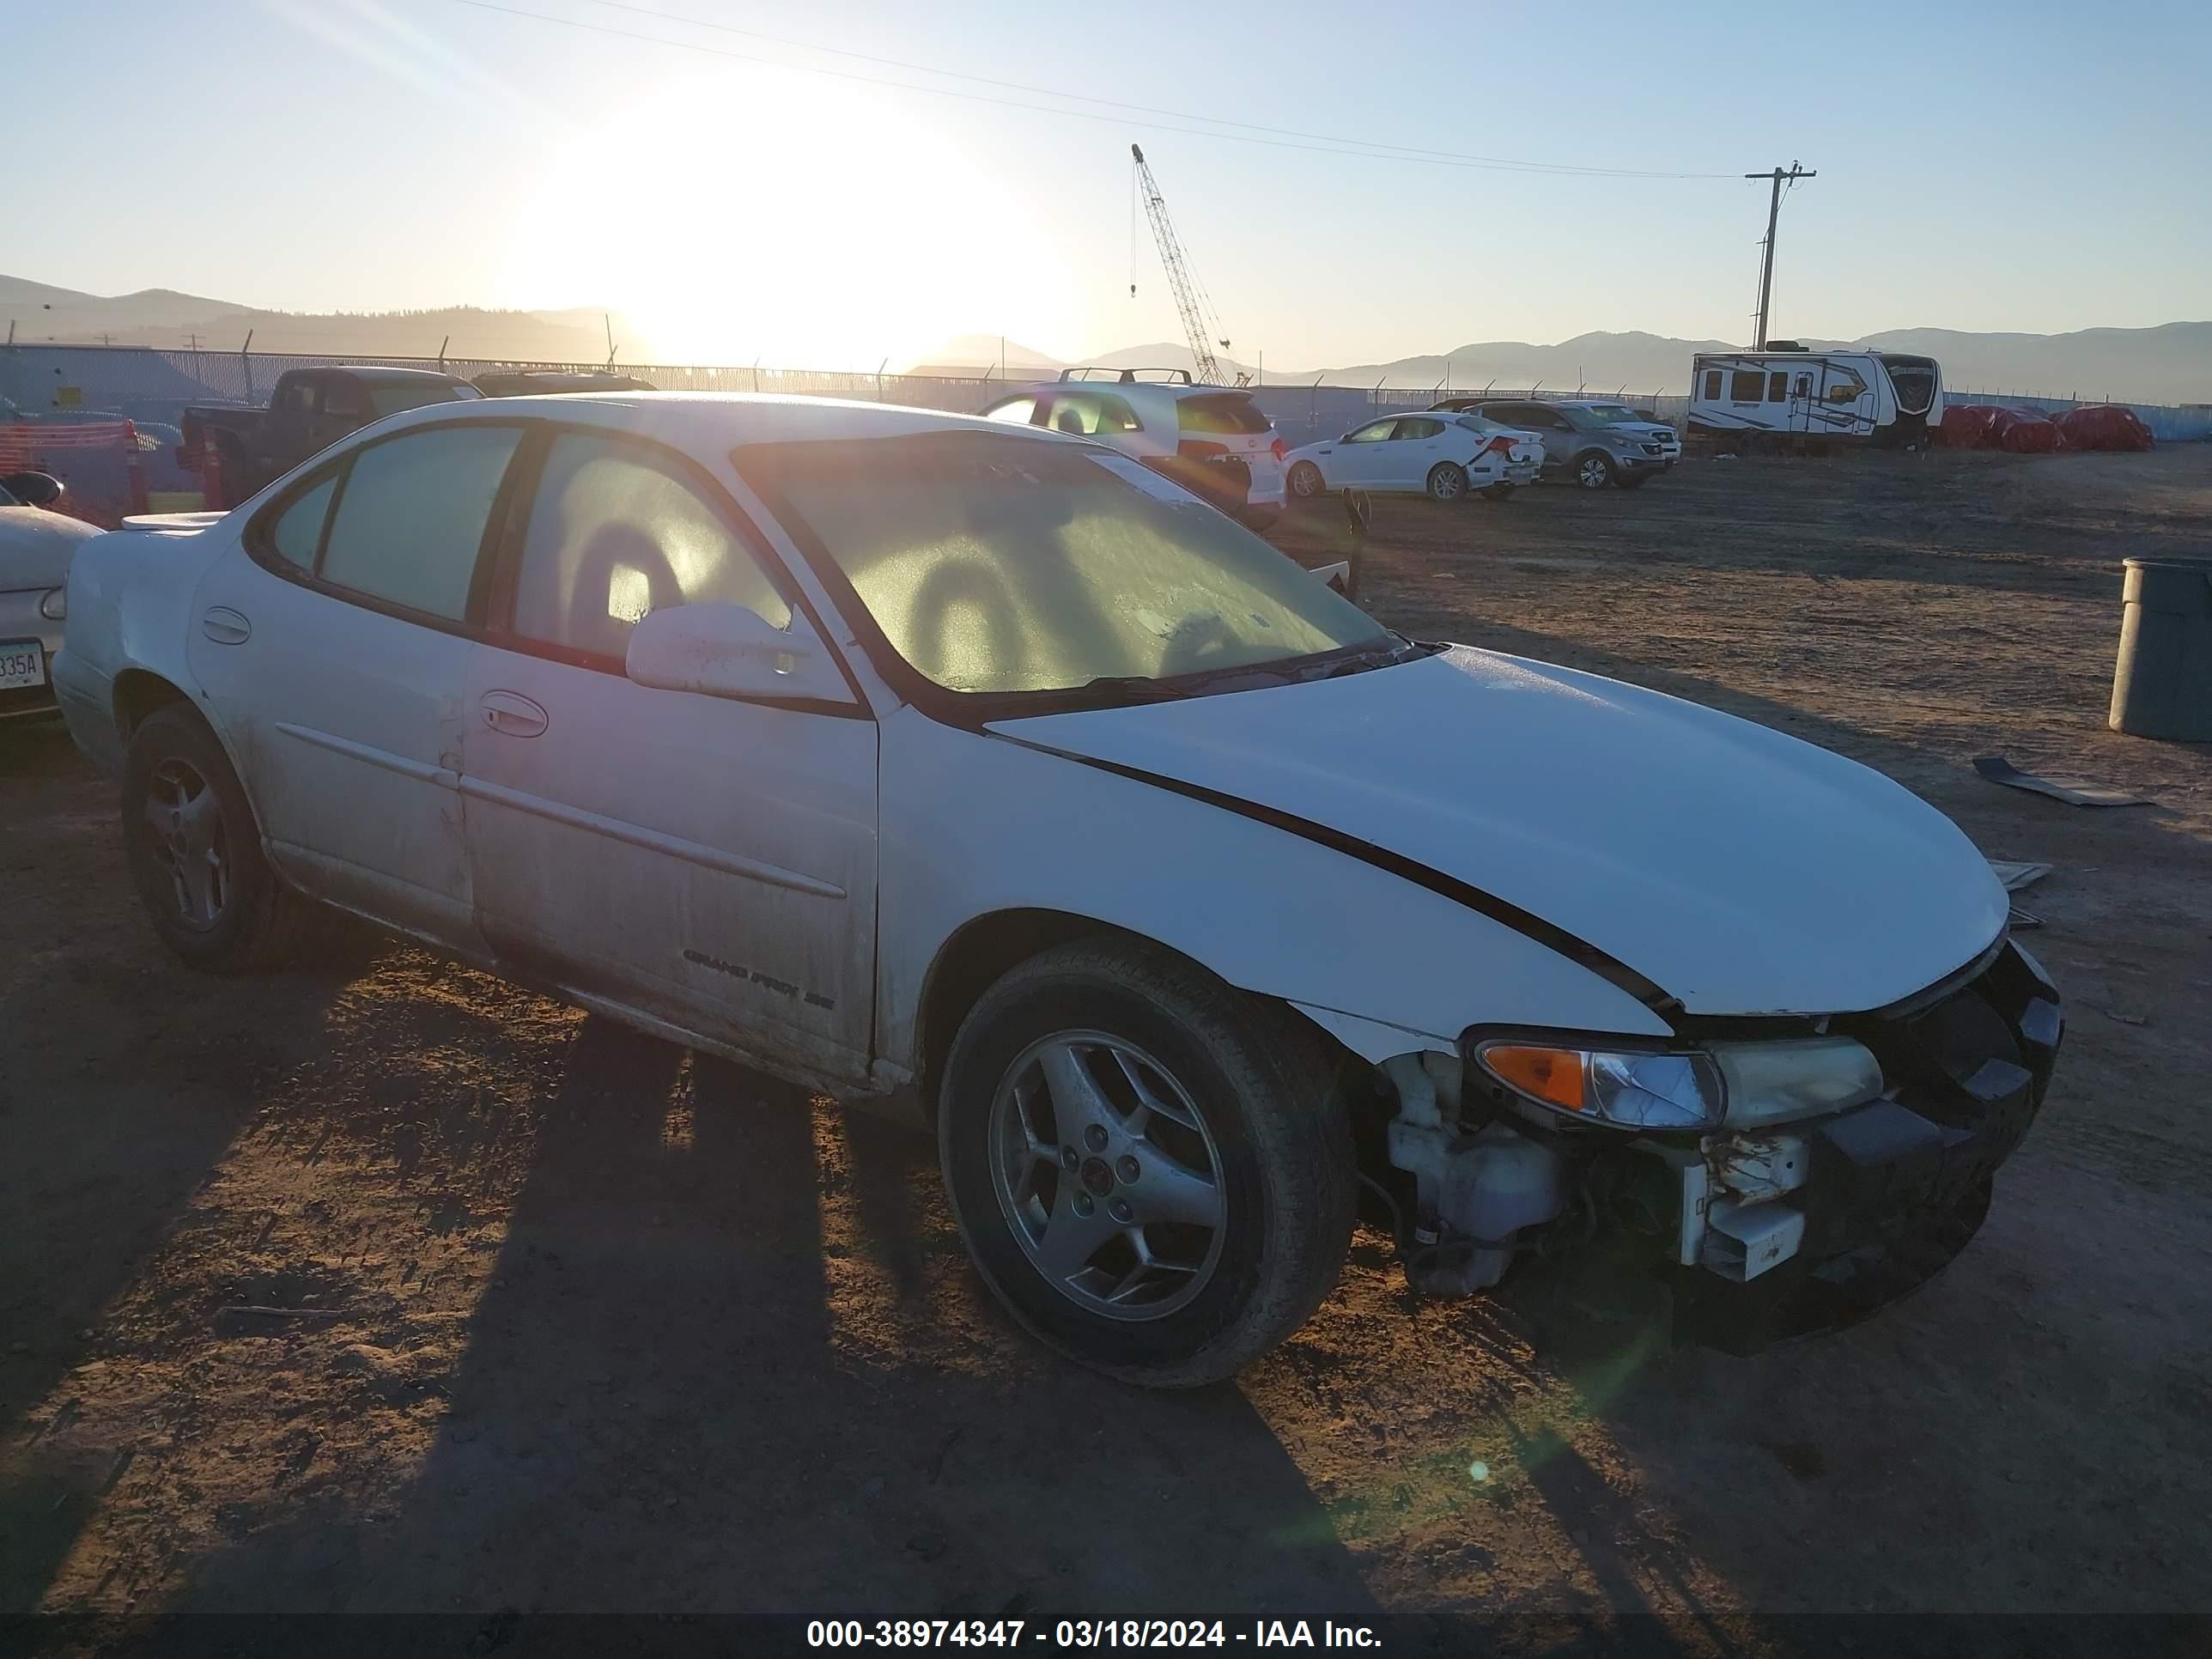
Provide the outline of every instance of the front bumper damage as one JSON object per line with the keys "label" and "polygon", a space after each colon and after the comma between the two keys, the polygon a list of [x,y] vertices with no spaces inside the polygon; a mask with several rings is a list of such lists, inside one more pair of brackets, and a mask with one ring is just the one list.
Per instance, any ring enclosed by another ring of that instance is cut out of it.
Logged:
{"label": "front bumper damage", "polygon": [[[1744,1354],[1785,1340],[1845,1328],[1921,1287],[1960,1253],[1987,1217],[1996,1171],[2018,1146],[2041,1107],[2064,1030],[2059,994],[2031,955],[2008,942],[1982,972],[1926,1004],[1832,1023],[1875,1052],[1890,1087],[1879,1100],[1766,1134],[1712,1137],[1683,1170],[1670,1279],[1678,1339]],[[1759,1259],[1762,1244],[1777,1250],[1771,1261]]]}
{"label": "front bumper damage", "polygon": [[1386,1135],[1388,1161],[1412,1179],[1407,1274],[1415,1287],[1451,1296],[1489,1288],[1520,1260],[1592,1256],[1670,1291],[1674,1340],[1741,1354],[1853,1323],[1924,1285],[1963,1250],[1988,1214],[1995,1171],[2016,1148],[2041,1107],[2064,1030],[2058,993],[2029,953],[2008,940],[1972,969],[1889,1009],[1818,1022],[1824,1033],[1854,1038],[1881,1061],[1881,1096],[1831,1115],[1749,1129],[1633,1136],[1612,1128],[1551,1126],[1486,1102],[1459,1074],[1408,1056],[1385,1066],[1400,1102]]}

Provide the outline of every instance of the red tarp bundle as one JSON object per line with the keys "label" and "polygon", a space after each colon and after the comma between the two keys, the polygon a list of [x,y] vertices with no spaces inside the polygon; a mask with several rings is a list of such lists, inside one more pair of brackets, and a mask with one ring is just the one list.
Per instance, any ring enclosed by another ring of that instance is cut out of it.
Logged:
{"label": "red tarp bundle", "polygon": [[1941,425],[1942,441],[1948,448],[1999,448],[2015,453],[2049,453],[2063,447],[2059,428],[2040,411],[1983,404],[1948,404]]}
{"label": "red tarp bundle", "polygon": [[2083,405],[2052,416],[2064,447],[2088,450],[2146,451],[2153,449],[2154,441],[2148,426],[2132,410],[2120,405]]}

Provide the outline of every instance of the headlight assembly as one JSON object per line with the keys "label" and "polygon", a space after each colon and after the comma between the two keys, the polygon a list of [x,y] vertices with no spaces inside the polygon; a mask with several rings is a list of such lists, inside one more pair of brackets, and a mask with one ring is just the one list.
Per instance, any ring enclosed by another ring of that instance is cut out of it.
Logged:
{"label": "headlight assembly", "polygon": [[1871,1100],[1884,1089],[1881,1068],[1874,1055],[1856,1042],[1839,1037],[1723,1042],[1668,1052],[1577,1047],[1530,1039],[1499,1037],[1474,1042],[1468,1053],[1483,1072],[1517,1096],[1570,1120],[1635,1129],[1684,1130],[1753,1127],[1826,1114]]}

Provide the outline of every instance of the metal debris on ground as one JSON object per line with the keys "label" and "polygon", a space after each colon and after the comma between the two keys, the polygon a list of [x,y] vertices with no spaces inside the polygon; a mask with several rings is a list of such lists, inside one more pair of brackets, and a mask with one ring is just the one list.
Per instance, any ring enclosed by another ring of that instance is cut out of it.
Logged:
{"label": "metal debris on ground", "polygon": [[1989,860],[1989,864],[2007,891],[2019,891],[2051,873],[2055,866],[2048,862],[2008,861]]}
{"label": "metal debris on ground", "polygon": [[2075,806],[2118,807],[2149,804],[2146,800],[2106,787],[2077,779],[2047,779],[2019,771],[2002,755],[1987,755],[1975,757],[1972,763],[1977,772],[1989,781],[2045,795]]}

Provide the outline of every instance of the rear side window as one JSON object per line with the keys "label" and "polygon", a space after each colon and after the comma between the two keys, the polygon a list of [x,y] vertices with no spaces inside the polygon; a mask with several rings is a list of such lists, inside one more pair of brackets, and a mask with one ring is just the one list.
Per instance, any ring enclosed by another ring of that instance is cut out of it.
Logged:
{"label": "rear side window", "polygon": [[1730,376],[1729,400],[1736,402],[1758,402],[1763,400],[1765,377],[1763,372],[1753,369],[1734,371]]}
{"label": "rear side window", "polygon": [[269,544],[283,562],[301,570],[313,570],[337,479],[335,473],[296,498],[276,519],[269,533]]}
{"label": "rear side window", "polygon": [[514,427],[471,423],[410,433],[356,451],[331,521],[319,572],[324,580],[377,599],[445,620],[462,621],[489,516],[520,432]]}
{"label": "rear side window", "polygon": [[634,624],[652,611],[707,600],[744,605],[779,629],[789,627],[792,611],[750,550],[674,465],[638,443],[566,433],[552,444],[532,508],[514,592],[513,629],[518,635],[598,659],[623,659]]}
{"label": "rear side window", "polygon": [[1176,400],[1178,428],[1188,434],[1250,435],[1270,431],[1271,422],[1249,396],[1237,393],[1200,394]]}
{"label": "rear side window", "polygon": [[1722,372],[1717,369],[1711,369],[1705,372],[1703,398],[1708,401],[1718,401],[1722,392]]}
{"label": "rear side window", "polygon": [[1050,429],[1075,435],[1109,434],[1141,431],[1140,422],[1125,399],[1113,394],[1085,393],[1059,393],[1051,401]]}
{"label": "rear side window", "polygon": [[1397,439],[1429,439],[1439,435],[1443,430],[1443,422],[1436,419],[1425,417],[1407,417],[1400,421],[1396,434]]}

